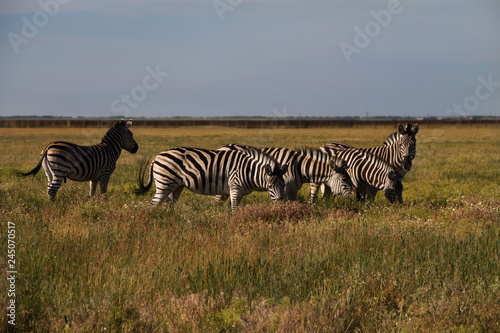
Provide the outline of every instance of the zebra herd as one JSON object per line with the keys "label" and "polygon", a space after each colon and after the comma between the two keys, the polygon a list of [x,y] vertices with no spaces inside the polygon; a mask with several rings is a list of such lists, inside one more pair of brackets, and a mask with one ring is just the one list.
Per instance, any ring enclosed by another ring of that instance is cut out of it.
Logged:
{"label": "zebra herd", "polygon": [[[340,196],[355,197],[359,200],[373,199],[378,191],[382,190],[389,201],[402,203],[403,178],[411,168],[416,151],[416,136],[419,124],[398,124],[398,131],[390,135],[381,146],[370,148],[358,148],[335,142],[326,144],[316,149],[305,147],[297,149],[256,147],[238,144],[229,144],[213,150],[199,148],[177,147],[160,152],[149,164],[140,167],[137,194],[145,194],[152,186],[154,179],[156,192],[149,204],[154,205],[167,201],[171,203],[177,201],[183,189],[187,188],[195,193],[214,196],[214,201],[223,202],[229,198],[229,206],[234,211],[244,195],[254,191],[268,191],[272,200],[295,200],[298,192],[304,183],[310,183],[309,203],[313,202],[320,187],[324,197]],[[47,193],[52,201],[60,187],[68,178],[75,181],[90,181],[90,196],[94,195],[99,181],[101,193],[106,193],[108,182],[123,148],[133,154],[139,149],[130,129],[132,122],[122,120],[109,129],[100,143],[90,146],[83,146],[61,141],[50,143],[43,149],[37,166],[29,172],[19,174],[23,176],[35,175],[43,166],[48,180]],[[147,172],[149,176],[148,182],[144,184],[144,177]]]}

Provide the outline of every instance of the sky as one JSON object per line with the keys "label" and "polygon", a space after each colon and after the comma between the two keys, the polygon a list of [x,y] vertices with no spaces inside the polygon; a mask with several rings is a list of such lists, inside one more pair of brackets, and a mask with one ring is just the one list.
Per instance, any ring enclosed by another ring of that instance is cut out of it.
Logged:
{"label": "sky", "polygon": [[410,117],[500,116],[500,0],[303,0],[121,0],[40,0],[36,1],[2,0],[0,7],[0,116],[133,117],[230,117],[236,116],[299,117],[389,116]]}

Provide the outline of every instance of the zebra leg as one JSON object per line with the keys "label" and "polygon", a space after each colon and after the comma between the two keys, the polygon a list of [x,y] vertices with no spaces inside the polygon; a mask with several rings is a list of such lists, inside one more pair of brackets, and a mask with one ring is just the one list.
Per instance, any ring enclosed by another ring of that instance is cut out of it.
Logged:
{"label": "zebra leg", "polygon": [[363,202],[366,200],[367,190],[366,186],[364,186],[358,185],[357,191],[356,194],[356,200],[359,201]]}
{"label": "zebra leg", "polygon": [[166,200],[171,203],[171,199],[169,197],[169,196],[172,192],[173,191],[165,190],[161,190],[157,189],[155,194],[151,201],[150,201],[149,205],[158,205],[162,203]]}
{"label": "zebra leg", "polygon": [[66,176],[60,175],[55,174],[54,170],[52,168],[49,161],[45,157],[42,164],[42,165],[46,174],[48,182],[47,189],[47,193],[51,201],[55,201],[54,200],[58,190],[63,182],[66,178]]}
{"label": "zebra leg", "polygon": [[331,189],[328,185],[324,184],[321,184],[322,200],[333,200],[333,197],[334,199],[333,193]]}
{"label": "zebra leg", "polygon": [[[157,180],[156,185],[156,191],[154,196],[148,205],[158,205],[162,203],[166,200],[171,203],[175,196],[179,197],[182,190],[184,186],[180,184],[174,183],[167,184],[159,183]],[[178,193],[171,196],[171,195],[174,192]],[[179,187],[181,188],[179,191]]]}
{"label": "zebra leg", "polygon": [[65,177],[54,175],[52,179],[52,182],[48,184],[47,192],[51,201],[53,201],[57,192],[59,189],[65,178]]}
{"label": "zebra leg", "polygon": [[91,197],[95,195],[96,190],[98,181],[92,181],[91,179],[90,184],[90,195]]}
{"label": "zebra leg", "polygon": [[101,176],[100,181],[99,179],[100,185],[101,194],[103,194],[107,193],[107,187],[110,179],[110,175],[106,175],[108,174]]}
{"label": "zebra leg", "polygon": [[243,196],[242,192],[237,188],[234,188],[234,187],[230,189],[230,202],[231,210],[233,213],[236,209]]}
{"label": "zebra leg", "polygon": [[179,198],[184,188],[184,186],[180,186],[174,190],[169,196],[169,198],[168,198],[171,203],[172,204],[173,204],[178,201]]}
{"label": "zebra leg", "polygon": [[318,188],[319,188],[319,184],[315,183],[310,183],[309,203],[313,203],[317,194]]}
{"label": "zebra leg", "polygon": [[374,201],[378,190],[377,188],[373,187],[370,186],[367,191],[367,195],[366,193],[367,198],[371,201]]}
{"label": "zebra leg", "polygon": [[45,157],[42,162],[42,165],[46,175],[48,181],[48,185],[50,185],[52,182],[53,178],[53,174],[49,164],[46,157]]}

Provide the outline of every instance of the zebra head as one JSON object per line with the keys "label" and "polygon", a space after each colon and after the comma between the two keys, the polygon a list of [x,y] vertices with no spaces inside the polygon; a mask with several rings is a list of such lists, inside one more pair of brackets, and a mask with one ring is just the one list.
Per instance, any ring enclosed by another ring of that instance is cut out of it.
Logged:
{"label": "zebra head", "polygon": [[276,163],[274,167],[267,163],[264,167],[265,173],[265,179],[271,200],[275,201],[276,200],[283,200],[285,197],[285,182],[283,176],[288,170],[288,164],[281,166]]}
{"label": "zebra head", "polygon": [[328,181],[327,184],[331,189],[333,195],[341,195],[345,197],[352,196],[356,197],[356,189],[347,171],[347,166],[346,162],[339,158],[332,156],[329,161],[329,167],[335,171]]}
{"label": "zebra head", "polygon": [[399,203],[403,203],[402,193],[403,189],[402,181],[403,175],[397,170],[389,171],[384,188],[384,194],[387,199],[392,203],[398,202]]}
{"label": "zebra head", "polygon": [[111,141],[132,154],[136,153],[138,149],[138,143],[134,140],[133,135],[129,128],[132,126],[132,121],[121,120],[117,123],[108,131],[102,141]]}
{"label": "zebra head", "polygon": [[419,128],[417,122],[413,125],[407,122],[406,126],[401,125],[403,124],[398,124],[398,130],[397,134],[398,136],[397,143],[399,147],[399,150],[396,163],[402,167],[404,172],[409,172],[412,166],[412,162],[415,157],[416,151],[416,135]]}

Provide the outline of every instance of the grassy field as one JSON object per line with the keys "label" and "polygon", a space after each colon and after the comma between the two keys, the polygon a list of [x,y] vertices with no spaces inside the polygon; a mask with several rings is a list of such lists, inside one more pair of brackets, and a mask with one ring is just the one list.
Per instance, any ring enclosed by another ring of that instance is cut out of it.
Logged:
{"label": "grassy field", "polygon": [[[16,330],[26,332],[56,332],[66,330],[77,332],[203,332],[207,331],[346,332],[500,332],[500,139],[498,126],[421,127],[417,137],[417,153],[412,170],[404,180],[404,205],[390,205],[380,192],[374,202],[360,203],[345,199],[308,205],[302,202],[271,204],[267,193],[254,193],[244,198],[237,212],[230,214],[225,206],[212,206],[211,198],[184,191],[175,207],[147,208],[154,191],[140,198],[133,195],[140,163],[167,148],[180,145],[213,148],[232,142],[257,145],[294,147],[304,144],[317,146],[334,140],[362,147],[379,146],[394,127],[342,129],[258,129],[198,128],[160,129],[132,128],[140,149],[134,156],[123,151],[106,195],[88,198],[88,183],[67,182],[58,193],[55,202],[49,202],[43,170],[34,178],[17,178],[16,170],[28,171],[34,167],[45,144],[59,139],[86,145],[99,142],[106,129],[28,129],[0,128],[0,214],[1,260],[0,301],[3,310],[0,320],[0,331],[13,330],[4,311],[9,303],[7,273],[8,221],[15,223],[17,278],[15,284]],[[307,198],[308,186],[304,186],[298,197],[303,201]]]}

